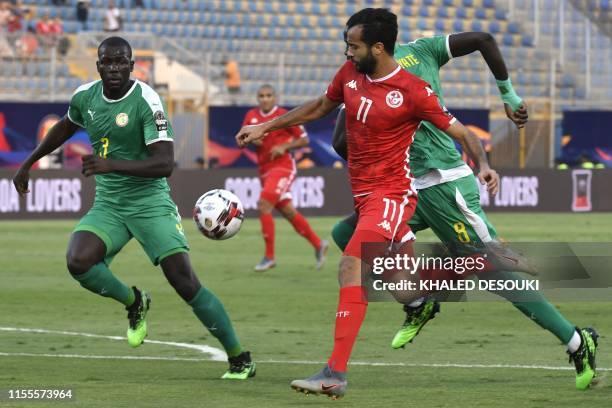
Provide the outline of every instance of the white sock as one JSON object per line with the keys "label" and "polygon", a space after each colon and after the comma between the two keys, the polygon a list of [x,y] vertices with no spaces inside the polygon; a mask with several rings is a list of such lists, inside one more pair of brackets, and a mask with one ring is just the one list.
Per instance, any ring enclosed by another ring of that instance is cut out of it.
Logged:
{"label": "white sock", "polygon": [[408,306],[412,308],[416,308],[420,306],[425,300],[425,297],[422,297],[415,300],[408,304]]}
{"label": "white sock", "polygon": [[575,353],[579,348],[581,344],[581,337],[578,331],[576,330],[567,345],[567,348],[570,353]]}

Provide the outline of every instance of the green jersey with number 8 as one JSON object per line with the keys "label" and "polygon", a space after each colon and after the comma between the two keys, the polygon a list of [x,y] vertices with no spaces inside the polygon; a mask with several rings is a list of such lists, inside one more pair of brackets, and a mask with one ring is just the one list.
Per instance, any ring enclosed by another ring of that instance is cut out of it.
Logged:
{"label": "green jersey with number 8", "polygon": [[[104,158],[123,160],[142,160],[148,157],[147,145],[160,141],[173,141],[174,134],[170,124],[161,98],[150,86],[137,80],[123,97],[117,100],[111,100],[103,94],[102,80],[81,85],[73,94],[68,111],[68,119],[87,131],[94,153]],[[144,205],[150,206],[153,200],[157,198],[168,200],[170,190],[166,178],[144,178],[112,172],[96,175],[96,200],[120,207]]]}

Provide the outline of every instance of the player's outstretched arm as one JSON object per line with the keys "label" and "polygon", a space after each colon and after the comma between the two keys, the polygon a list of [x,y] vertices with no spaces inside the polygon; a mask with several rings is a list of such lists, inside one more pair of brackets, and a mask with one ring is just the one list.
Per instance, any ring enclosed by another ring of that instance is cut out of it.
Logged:
{"label": "player's outstretched arm", "polygon": [[74,134],[79,127],[66,117],[64,117],[51,128],[43,140],[22,164],[13,177],[13,182],[18,193],[23,195],[29,192],[28,186],[29,180],[29,171],[34,163],[43,157],[54,151],[58,148]]}
{"label": "player's outstretched arm", "polygon": [[490,33],[480,32],[466,32],[449,35],[449,49],[453,57],[459,57],[470,54],[475,51],[479,51],[496,79],[506,113],[509,119],[513,121],[518,128],[522,128],[527,123],[528,117],[526,104],[516,93],[513,88],[508,73],[505,62],[494,37]]}
{"label": "player's outstretched arm", "polygon": [[256,140],[262,139],[266,133],[276,130],[307,123],[322,118],[328,114],[340,104],[340,102],[335,102],[327,98],[328,97],[324,95],[316,99],[308,102],[268,122],[257,125],[246,126],[241,129],[235,137],[238,146],[243,147],[249,143]]}
{"label": "player's outstretched arm", "polygon": [[348,153],[346,137],[346,113],[344,108],[341,108],[337,116],[335,125],[332,137],[332,146],[338,155],[345,160],[348,160]]}
{"label": "player's outstretched arm", "polygon": [[104,159],[98,156],[92,155],[83,156],[83,166],[82,173],[87,177],[93,175],[114,172],[133,176],[149,178],[160,178],[169,177],[172,173],[174,165],[173,143],[170,141],[160,141],[149,145],[148,144],[147,149],[150,156],[142,160],[130,160]]}
{"label": "player's outstretched arm", "polygon": [[301,137],[279,145],[273,147],[270,151],[271,159],[274,159],[283,155],[288,152],[304,147],[308,146],[309,142],[308,136],[301,136]]}
{"label": "player's outstretched arm", "polygon": [[490,194],[494,195],[498,192],[499,182],[499,177],[496,171],[490,168],[486,154],[478,137],[472,133],[462,124],[458,121],[456,121],[444,132],[452,138],[461,144],[463,150],[467,152],[470,157],[477,165],[479,169],[478,178],[481,184],[486,184]]}

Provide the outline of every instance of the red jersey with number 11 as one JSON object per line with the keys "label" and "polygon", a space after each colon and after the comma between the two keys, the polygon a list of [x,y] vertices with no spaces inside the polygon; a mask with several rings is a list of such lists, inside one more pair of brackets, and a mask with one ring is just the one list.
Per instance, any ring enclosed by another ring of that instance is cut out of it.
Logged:
{"label": "red jersey with number 11", "polygon": [[336,102],[344,102],[346,110],[346,126],[348,153],[348,165],[353,195],[364,195],[380,189],[397,190],[410,190],[409,148],[421,121],[428,121],[445,132],[456,119],[441,106],[436,95],[426,82],[399,67],[384,78],[372,79],[367,75],[359,73],[351,61],[347,61],[336,74],[326,92],[327,98]]}

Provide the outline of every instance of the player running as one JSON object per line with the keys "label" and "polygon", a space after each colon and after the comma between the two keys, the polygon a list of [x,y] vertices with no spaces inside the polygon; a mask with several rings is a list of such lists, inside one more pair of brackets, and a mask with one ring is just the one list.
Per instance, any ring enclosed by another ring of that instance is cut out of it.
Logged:
{"label": "player running", "polygon": [[98,49],[97,69],[102,79],[81,86],[73,93],[67,115],[51,128],[41,143],[22,165],[15,175],[13,181],[18,192],[23,195],[28,192],[29,170],[36,161],[58,148],[81,127],[87,131],[95,154],[84,156],[82,173],[87,177],[96,175],[96,194],[93,206],[73,230],[67,253],[67,267],[72,276],[83,287],[96,294],[113,299],[125,305],[128,315],[127,339],[130,346],[136,347],[142,344],[147,334],[146,316],[151,304],[151,297],[146,291],[127,286],[108,269],[112,260],[133,236],[137,239],[154,265],[160,265],[168,281],[209,331],[220,341],[229,357],[229,369],[221,378],[243,380],[255,375],[256,367],[248,351],[244,351],[221,302],[211,291],[201,285],[190,264],[187,242],[176,206],[172,200],[166,178],[170,176],[174,166],[173,143],[174,132],[168,120],[161,98],[151,87],[137,80],[129,79],[134,65],[131,46],[121,37],[111,37],[103,40]]}
{"label": "player running", "polygon": [[[326,240],[321,240],[313,230],[304,216],[296,210],[292,203],[291,188],[297,172],[295,161],[290,151],[307,146],[309,141],[305,130],[301,125],[271,132],[265,139],[254,143],[257,147],[257,157],[262,188],[258,202],[259,215],[262,233],[265,243],[265,254],[262,260],[255,267],[255,271],[263,272],[276,266],[275,255],[275,225],[272,211],[275,207],[292,225],[298,234],[308,240],[315,250],[316,264],[318,270],[323,266],[329,245]],[[277,105],[277,98],[275,90],[271,85],[265,84],[260,87],[257,94],[259,106],[248,111],[243,121],[243,126],[267,122],[287,112],[287,110]]]}
{"label": "player running", "polygon": [[348,361],[367,308],[367,301],[361,279],[361,261],[369,256],[362,253],[361,243],[384,243],[403,242],[409,253],[412,234],[407,224],[416,206],[416,195],[411,184],[408,150],[414,133],[422,120],[427,120],[473,152],[483,148],[473,139],[467,139],[468,130],[440,105],[434,92],[426,82],[402,69],[394,59],[393,54],[397,31],[397,17],[386,9],[364,9],[350,17],[347,24],[348,61],[337,72],[325,95],[267,123],[243,128],[235,137],[240,145],[263,138],[267,132],[309,122],[324,117],[343,102],[347,108],[347,137],[349,156],[348,168],[356,210],[360,215],[353,235],[345,249],[340,263],[339,274],[340,292],[336,320],[334,348],[326,366],[321,372],[307,379],[294,381],[290,384],[294,389],[307,393],[322,393],[334,398],[344,396],[347,387],[346,372]]}
{"label": "player running", "polygon": [[[410,149],[410,167],[415,179],[413,186],[418,190],[419,198],[415,213],[408,223],[414,233],[429,227],[454,254],[462,255],[485,245],[498,245],[497,231],[488,220],[480,204],[480,195],[472,170],[464,163],[452,140],[430,123],[424,121],[417,131]],[[468,32],[422,39],[406,44],[396,44],[393,57],[403,68],[428,82],[443,102],[439,71],[451,58],[463,56],[479,50],[496,79],[507,116],[520,128],[524,126],[528,118],[524,102],[514,91],[501,53],[493,37],[489,33]],[[576,388],[586,390],[595,376],[595,359],[598,335],[592,328],[579,329],[571,323],[539,292],[533,291],[523,295],[529,300],[518,301],[513,292],[496,292],[505,297],[528,318],[553,334],[567,347],[568,353],[576,368]],[[439,303],[432,298],[425,298],[403,306],[407,316],[404,323],[391,342],[392,348],[400,348],[411,342],[424,326],[440,309]],[[356,213],[334,225],[332,235],[339,248],[344,250],[353,234],[357,221]],[[339,113],[334,136],[334,148],[346,160],[345,114],[343,110]],[[497,272],[487,277],[491,279],[518,280],[523,279],[517,272]]]}

